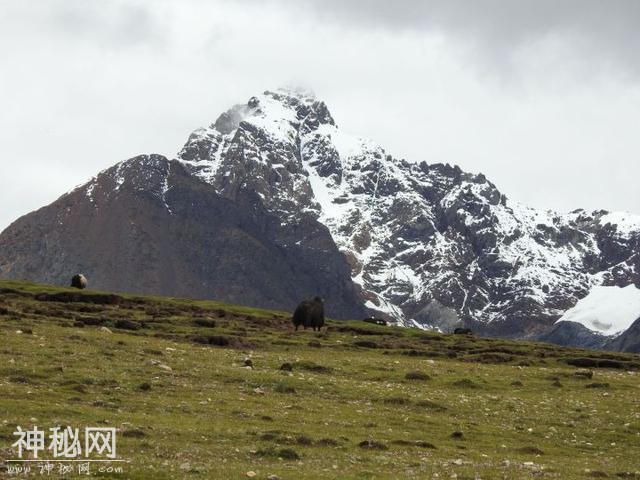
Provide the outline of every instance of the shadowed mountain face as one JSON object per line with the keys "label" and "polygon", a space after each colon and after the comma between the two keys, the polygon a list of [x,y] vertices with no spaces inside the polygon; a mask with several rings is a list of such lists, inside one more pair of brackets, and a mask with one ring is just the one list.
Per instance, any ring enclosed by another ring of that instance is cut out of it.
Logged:
{"label": "shadowed mountain face", "polygon": [[604,345],[604,348],[608,350],[620,351],[625,352],[640,353],[640,317],[622,334],[612,339]]}
{"label": "shadowed mountain face", "polygon": [[601,334],[597,333],[578,323],[566,321],[562,321],[554,325],[550,330],[542,335],[537,339],[546,342],[564,346],[575,347],[599,349],[604,347],[609,338]]}
{"label": "shadowed mountain face", "polygon": [[222,114],[212,125],[195,131],[173,161],[152,154],[122,162],[52,204],[17,221],[0,235],[0,277],[64,283],[78,270],[87,274],[93,287],[140,292],[209,297],[265,307],[290,308],[302,297],[318,294],[326,297],[328,315],[352,318],[367,313],[390,318],[400,324],[449,330],[463,323],[484,334],[531,339],[549,330],[555,321],[594,286],[640,284],[640,219],[630,215],[579,210],[568,214],[536,210],[511,202],[483,175],[466,173],[456,166],[410,162],[394,158],[376,143],[344,133],[337,125],[325,104],[305,92],[277,91],[256,96]]}

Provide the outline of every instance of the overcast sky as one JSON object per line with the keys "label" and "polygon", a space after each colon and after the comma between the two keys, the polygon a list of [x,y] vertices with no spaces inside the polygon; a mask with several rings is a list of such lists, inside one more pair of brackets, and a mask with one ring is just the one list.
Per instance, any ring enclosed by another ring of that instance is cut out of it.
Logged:
{"label": "overcast sky", "polygon": [[279,1],[129,0],[0,0],[0,230],[18,217],[51,201],[110,165],[143,152],[174,156],[194,128],[211,123],[226,108],[266,89],[295,84],[313,89],[328,105],[339,125],[345,130],[374,139],[395,156],[417,161],[455,163],[468,171],[485,173],[509,198],[537,207],[566,211],[577,208],[640,211],[640,1],[634,0],[355,0]]}

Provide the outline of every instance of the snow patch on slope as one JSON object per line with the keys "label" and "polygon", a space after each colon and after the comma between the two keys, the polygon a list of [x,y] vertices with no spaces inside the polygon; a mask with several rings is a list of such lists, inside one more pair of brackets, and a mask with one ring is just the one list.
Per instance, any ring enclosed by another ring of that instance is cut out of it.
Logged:
{"label": "snow patch on slope", "polygon": [[619,235],[627,237],[632,233],[640,231],[640,216],[631,214],[626,212],[611,212],[601,217],[599,221],[601,225],[611,224],[616,226],[617,231]]}
{"label": "snow patch on slope", "polygon": [[623,288],[612,286],[594,286],[587,296],[579,301],[574,307],[566,311],[564,315],[556,322],[567,321],[579,323],[593,331],[606,335],[616,335],[626,330],[636,319],[640,318],[640,290],[633,285],[629,285]]}

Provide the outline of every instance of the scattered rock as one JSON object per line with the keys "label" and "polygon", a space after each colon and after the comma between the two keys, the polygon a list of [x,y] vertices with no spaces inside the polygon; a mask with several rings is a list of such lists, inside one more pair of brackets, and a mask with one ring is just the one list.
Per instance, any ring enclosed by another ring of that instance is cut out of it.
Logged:
{"label": "scattered rock", "polygon": [[455,432],[451,433],[450,438],[451,438],[455,440],[460,440],[464,439],[464,435],[463,432],[459,431],[453,431]]}
{"label": "scattered rock", "polygon": [[104,326],[102,326],[101,328],[100,326],[100,331],[102,332],[111,334],[113,332],[110,329]]}
{"label": "scattered rock", "polygon": [[248,358],[246,358],[243,363],[245,367],[248,367],[253,368],[253,363],[252,359]]}
{"label": "scattered rock", "polygon": [[293,365],[287,361],[280,366],[280,370],[285,371],[289,371],[290,373],[293,369]]}

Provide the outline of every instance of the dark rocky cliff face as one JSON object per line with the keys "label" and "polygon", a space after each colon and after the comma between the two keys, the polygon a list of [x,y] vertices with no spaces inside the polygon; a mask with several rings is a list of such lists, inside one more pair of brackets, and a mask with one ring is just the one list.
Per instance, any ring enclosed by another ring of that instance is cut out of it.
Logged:
{"label": "dark rocky cliff face", "polygon": [[410,162],[395,158],[374,142],[342,132],[324,103],[301,92],[279,91],[260,94],[222,114],[211,126],[194,131],[173,161],[151,155],[122,162],[51,205],[20,219],[0,235],[0,276],[63,283],[76,271],[84,271],[95,288],[207,297],[267,307],[290,308],[302,297],[318,294],[326,296],[328,314],[346,319],[368,313],[392,319],[402,325],[450,330],[462,323],[485,335],[535,338],[549,331],[556,320],[596,285],[640,285],[640,218],[629,215],[579,210],[568,214],[531,209],[508,200],[484,175],[466,173],[456,166]]}

